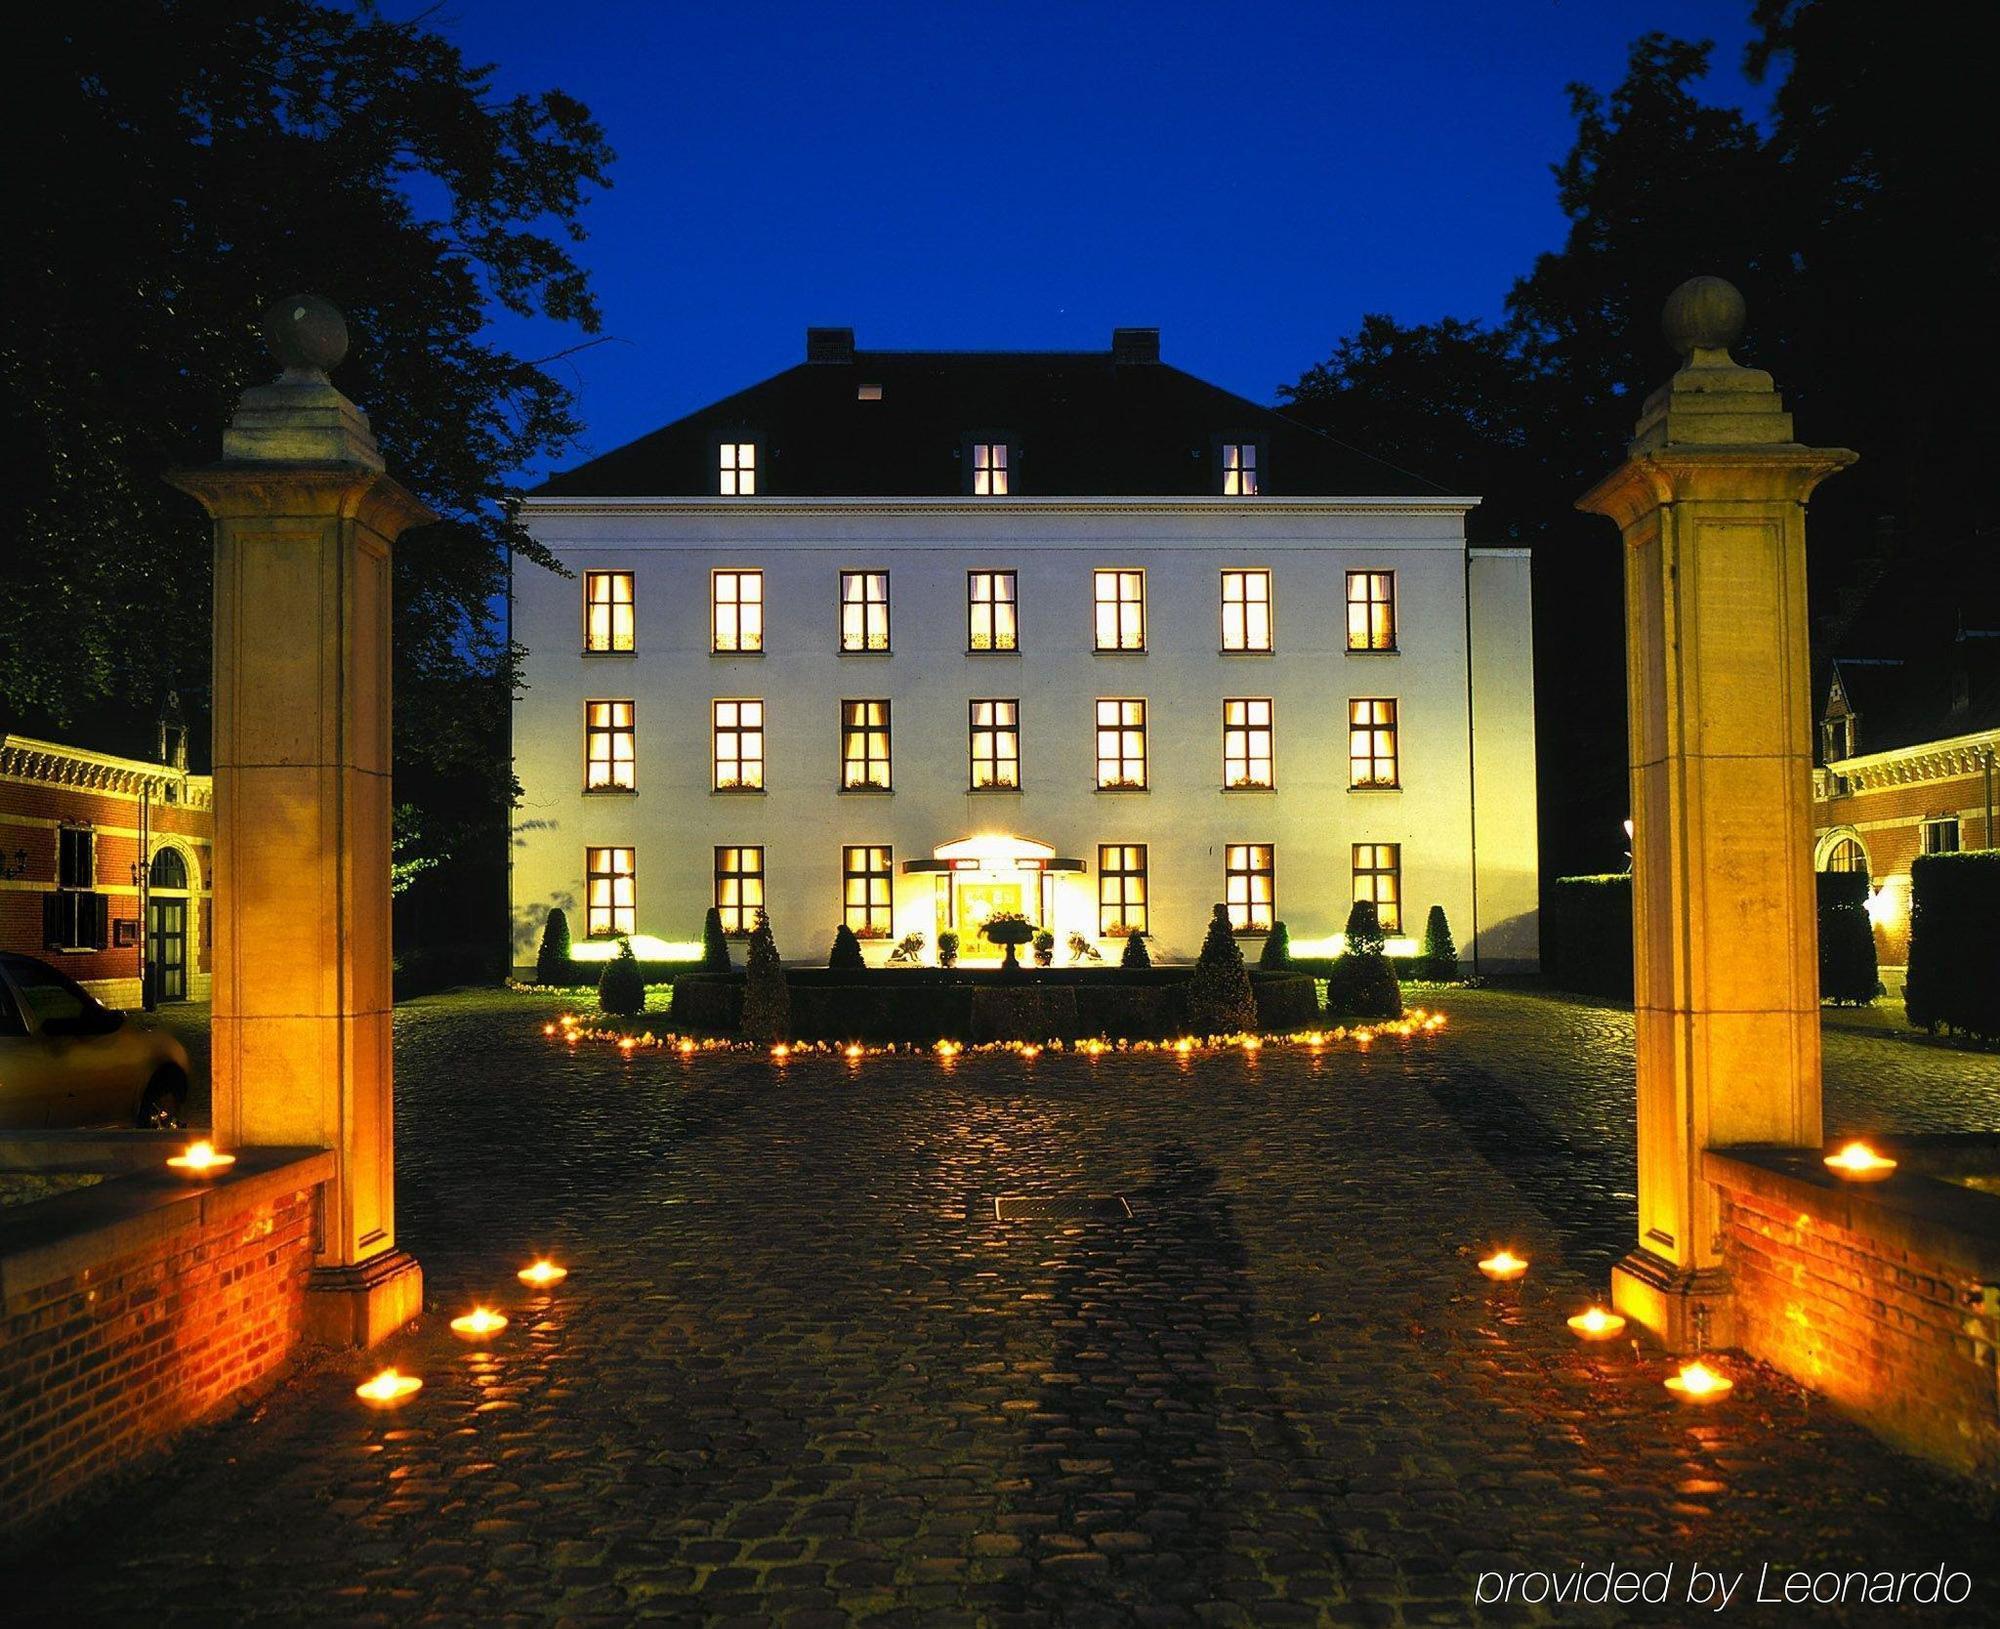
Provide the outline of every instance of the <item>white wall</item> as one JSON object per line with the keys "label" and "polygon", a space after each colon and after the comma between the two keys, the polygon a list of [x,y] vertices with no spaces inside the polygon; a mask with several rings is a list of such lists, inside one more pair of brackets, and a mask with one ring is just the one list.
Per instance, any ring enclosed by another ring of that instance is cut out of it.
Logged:
{"label": "white wall", "polygon": [[[1275,842],[1278,912],[1296,940],[1338,934],[1351,901],[1350,845],[1358,840],[1402,843],[1406,932],[1420,935],[1428,905],[1442,902],[1463,944],[1472,914],[1463,501],[1381,500],[532,500],[523,519],[578,576],[517,567],[514,634],[528,647],[527,688],[515,711],[516,770],[525,790],[514,829],[514,962],[529,963],[547,909],[563,905],[580,937],[584,847],[615,843],[636,848],[638,929],[672,941],[699,937],[716,844],[763,844],[772,924],[788,958],[822,958],[840,917],[840,845],[888,842],[899,865],[955,838],[994,830],[1039,840],[1091,867],[1066,885],[1076,925],[1094,933],[1096,844],[1141,841],[1150,847],[1153,949],[1159,959],[1192,957],[1223,884],[1225,843]],[[737,695],[767,702],[766,795],[711,792],[710,701]],[[1222,791],[1221,702],[1225,696],[1272,696],[1276,707],[1276,792]],[[1150,790],[1096,791],[1092,703],[1102,695],[1148,699]],[[582,795],[583,701],[636,699],[637,795]],[[967,702],[974,697],[1020,698],[1023,791],[968,793]],[[892,700],[893,794],[836,792],[841,698]],[[1345,703],[1369,695],[1399,700],[1402,791],[1349,791]],[[719,567],[763,569],[768,606],[764,656],[709,654],[708,572]],[[1269,567],[1274,574],[1275,654],[1219,654],[1219,572],[1227,566]],[[581,655],[581,572],[605,567],[636,573],[637,652],[617,657]],[[1092,652],[1091,573],[1112,566],[1147,570],[1148,648],[1142,655]],[[837,653],[837,573],[844,568],[890,572],[893,654]],[[1396,570],[1401,648],[1391,655],[1345,651],[1345,570]],[[1018,571],[1020,653],[965,652],[967,570]],[[1528,714],[1526,561],[1477,624],[1519,659],[1488,687],[1523,686],[1511,708],[1494,695],[1496,727],[1516,732]],[[1493,828],[1504,851],[1525,817],[1532,899],[1533,761],[1530,752],[1503,778],[1517,807]],[[898,876],[896,932],[935,933],[931,878]]]}

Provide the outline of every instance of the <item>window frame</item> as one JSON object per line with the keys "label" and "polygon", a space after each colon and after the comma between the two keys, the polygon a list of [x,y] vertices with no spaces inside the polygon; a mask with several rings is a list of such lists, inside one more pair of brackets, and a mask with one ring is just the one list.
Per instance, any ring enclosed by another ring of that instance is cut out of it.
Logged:
{"label": "window frame", "polygon": [[[1020,651],[1020,631],[1018,570],[1006,569],[967,569],[967,654],[976,656],[1018,655]],[[975,584],[982,576],[995,582],[1004,577],[1009,583],[1009,596],[1004,602],[994,595],[982,602],[975,596]],[[1012,608],[1011,644],[998,644],[997,607],[1003,603]],[[986,608],[989,620],[990,636],[995,642],[983,647],[976,643],[975,615],[982,605]]]}
{"label": "window frame", "polygon": [[[839,754],[836,781],[837,790],[844,794],[880,794],[893,792],[893,724],[891,699],[884,697],[844,698],[840,700]],[[858,730],[863,736],[863,756],[859,761],[865,769],[877,762],[871,745],[878,734],[881,742],[880,760],[884,777],[880,782],[866,780],[852,783],[848,780],[848,767],[851,761],[848,749],[850,733]],[[848,717],[849,708],[870,708],[878,706],[882,709],[879,725],[867,719],[851,724]]]}
{"label": "window frame", "polygon": [[[1097,847],[1098,879],[1098,939],[1125,938],[1135,934],[1150,935],[1150,902],[1149,845],[1145,843],[1100,843]],[[1113,905],[1106,897],[1107,883],[1114,878],[1119,879],[1116,925],[1107,925],[1106,911]],[[1137,878],[1139,888],[1136,902],[1131,898],[1130,882]],[[1107,864],[1107,857],[1116,854],[1121,862],[1115,867]],[[1123,862],[1134,853],[1137,857],[1136,868]],[[1135,925],[1131,917],[1135,908],[1138,920]]]}
{"label": "window frame", "polygon": [[[725,938],[746,940],[754,933],[757,915],[765,910],[768,861],[765,844],[717,844],[712,846],[712,903],[718,914]],[[724,904],[723,887],[725,881],[736,881],[740,893],[734,904]],[[745,902],[741,893],[743,883],[755,881],[757,898],[754,906]],[[724,870],[723,859],[724,854],[735,854],[739,862],[734,869]],[[749,853],[756,856],[755,869],[745,869],[741,858]],[[731,928],[732,914],[739,925]]]}
{"label": "window frame", "polygon": [[[720,497],[752,498],[760,496],[760,477],[763,471],[762,445],[745,431],[732,440],[718,436],[713,443],[715,454],[711,466],[715,471],[717,480],[716,495]],[[733,448],[735,455],[731,464],[725,466],[722,461],[724,452]],[[741,453],[747,446],[751,458],[747,465],[742,462]],[[744,490],[741,483],[746,470],[750,478],[749,490]],[[725,474],[735,483],[733,487],[725,486]]]}
{"label": "window frame", "polygon": [[[586,940],[612,940],[636,933],[636,846],[627,844],[617,845],[587,844],[585,848],[584,891]],[[609,883],[609,902],[602,906],[597,903],[595,885],[600,879]],[[600,929],[594,926],[600,908],[608,914],[610,926]],[[618,901],[618,884],[622,879],[629,900],[621,906]],[[626,855],[626,869],[618,871],[616,855]],[[606,856],[609,869],[597,870],[599,855]],[[617,921],[622,911],[631,924],[621,929]]]}
{"label": "window frame", "polygon": [[[1349,697],[1349,791],[1374,791],[1401,790],[1400,719],[1399,697]],[[1385,759],[1377,749],[1380,736],[1388,736],[1389,750],[1386,760],[1390,770],[1389,778],[1381,779],[1378,767]],[[1357,721],[1356,708],[1387,708],[1386,720],[1379,717],[1366,721]],[[1355,743],[1357,733],[1367,734],[1369,750],[1366,754],[1356,754]],[[1365,759],[1370,765],[1369,778],[1358,780],[1356,766]]]}
{"label": "window frame", "polygon": [[[841,844],[842,894],[842,922],[861,940],[888,940],[894,937],[894,849],[890,844]],[[850,897],[852,886],[858,881],[862,883],[865,897],[858,905]],[[873,886],[879,879],[884,894],[878,907],[873,897]],[[876,853],[882,857],[882,867],[877,871],[868,863]],[[854,869],[853,856],[863,855],[863,869]],[[880,912],[881,926],[875,926],[874,917]],[[857,922],[855,912],[861,912],[861,921]]]}
{"label": "window frame", "polygon": [[[1923,816],[1920,821],[1919,840],[1921,855],[1955,854],[1963,850],[1963,823],[1961,815]],[[1933,833],[1949,829],[1951,839],[1949,847],[1933,846]]]}
{"label": "window frame", "polygon": [[[1223,762],[1222,789],[1230,792],[1271,791],[1276,790],[1275,769],[1275,699],[1271,697],[1224,697],[1222,703],[1222,740]],[[1258,755],[1251,748],[1251,738],[1260,728],[1265,738],[1263,757],[1268,766],[1268,778],[1260,782],[1245,779],[1241,784],[1231,779],[1230,739],[1232,731],[1240,731],[1246,738],[1242,757],[1246,778]],[[1261,726],[1247,720],[1239,726],[1230,722],[1231,706],[1250,708],[1260,705],[1264,708],[1264,721]]]}
{"label": "window frame", "polygon": [[[1355,568],[1346,570],[1344,575],[1345,649],[1348,654],[1365,655],[1396,654],[1400,647],[1400,602],[1398,574],[1395,569]],[[1374,643],[1375,608],[1382,605],[1387,607],[1387,643]],[[1364,609],[1368,620],[1367,643],[1355,644],[1354,616],[1357,608]],[[1387,600],[1378,600],[1373,593],[1375,579],[1387,579]],[[1357,578],[1364,586],[1364,597],[1357,600],[1354,592]]]}
{"label": "window frame", "polygon": [[[1150,749],[1147,699],[1142,697],[1115,696],[1095,698],[1093,704],[1093,740],[1094,790],[1101,792],[1137,792],[1150,790]],[[1102,750],[1106,732],[1118,737],[1114,758],[1119,767],[1119,778],[1111,783],[1104,779],[1105,764],[1109,761]],[[1138,760],[1139,776],[1135,783],[1125,772],[1129,762],[1125,749],[1125,736],[1137,733],[1139,744]],[[1113,706],[1120,709],[1119,717],[1109,726],[1102,721],[1102,708]],[[1127,706],[1138,708],[1136,723],[1125,719],[1124,710]]]}
{"label": "window frame", "polygon": [[[1366,900],[1376,905],[1378,922],[1386,936],[1403,936],[1402,842],[1393,842],[1355,842],[1350,845],[1351,902]],[[1380,881],[1388,877],[1393,898],[1389,902],[1392,914],[1384,916]],[[1366,866],[1362,864],[1364,850],[1375,863]],[[1390,857],[1388,865],[1378,863],[1385,850]],[[1369,879],[1369,892],[1364,895],[1362,888],[1364,878]]]}
{"label": "window frame", "polygon": [[[636,571],[632,569],[610,568],[586,568],[583,573],[582,612],[582,654],[587,657],[614,656],[630,656],[636,654]],[[601,647],[592,644],[592,610],[598,602],[592,599],[592,587],[599,579],[610,579],[614,596],[602,602],[607,611],[607,637],[611,642]],[[622,605],[627,613],[629,642],[621,649],[616,642],[615,612]],[[627,598],[621,602],[615,596],[616,583],[623,578],[628,590]]]}
{"label": "window frame", "polygon": [[[1219,651],[1225,655],[1268,655],[1275,653],[1275,583],[1273,570],[1268,567],[1226,567],[1219,570]],[[1264,598],[1265,642],[1260,645],[1248,643],[1249,607],[1256,602],[1248,598],[1249,578],[1263,578]],[[1239,602],[1243,613],[1245,643],[1236,646],[1229,643],[1229,587],[1231,577],[1242,578],[1245,597]]]}
{"label": "window frame", "polygon": [[[1265,496],[1268,483],[1268,439],[1264,436],[1243,432],[1217,434],[1212,443],[1213,479],[1212,496],[1231,499],[1253,499]],[[1250,455],[1249,472],[1253,489],[1230,491],[1231,478],[1242,474],[1241,453],[1247,449]],[[1239,463],[1235,469],[1229,466],[1229,454],[1237,451]]]}
{"label": "window frame", "polygon": [[[1092,568],[1092,618],[1093,654],[1132,655],[1145,653],[1147,648],[1147,594],[1146,567],[1113,567],[1109,568]],[[1115,607],[1115,621],[1118,643],[1107,645],[1100,642],[1099,611],[1107,604]],[[1137,644],[1126,644],[1124,608],[1129,604],[1137,605]],[[1136,600],[1128,601],[1124,596],[1125,580],[1129,577],[1137,577],[1138,591]],[[1107,601],[1100,596],[1101,578],[1114,578],[1114,597]]]}
{"label": "window frame", "polygon": [[[767,760],[768,709],[762,697],[713,697],[711,703],[711,793],[726,795],[756,795],[766,791],[765,771]],[[725,728],[737,736],[737,751],[732,760],[737,770],[735,784],[723,785],[722,765],[725,761],[720,751],[720,737]],[[735,723],[725,726],[720,719],[720,709],[725,706],[753,706],[759,708],[755,726],[743,724],[740,712]],[[742,754],[742,737],[747,733],[755,733],[758,752],[753,761]],[[742,770],[746,762],[755,762],[757,777],[754,783],[744,782]]]}
{"label": "window frame", "polygon": [[92,823],[69,820],[57,824],[54,888],[43,896],[43,949],[65,955],[109,949],[108,896],[97,890],[95,848],[98,831]]}
{"label": "window frame", "polygon": [[[968,791],[976,793],[1016,793],[1021,792],[1020,697],[975,697],[968,700]],[[982,783],[979,778],[982,763],[978,740],[983,732],[991,737],[994,750],[988,754],[988,761],[996,775],[1003,763],[1012,762],[1012,781],[994,780]],[[1011,721],[1004,725],[997,720],[982,726],[978,717],[980,707],[1012,708]],[[1011,738],[1012,758],[1003,758],[997,749],[1002,737]]]}
{"label": "window frame", "polygon": [[[766,592],[765,573],[762,568],[716,567],[709,571],[710,655],[723,657],[760,656],[764,654],[769,602]],[[720,581],[725,577],[733,580],[736,597],[728,602],[734,611],[736,645],[726,647],[720,643],[722,601],[718,595]],[[746,648],[742,643],[742,607],[753,602],[757,609],[756,645]],[[743,600],[742,585],[745,578],[756,578],[757,596],[754,602]]]}
{"label": "window frame", "polygon": [[[975,431],[966,435],[963,446],[964,496],[984,498],[1005,498],[1018,495],[1016,484],[1019,466],[1019,446],[1015,436],[997,431]],[[993,466],[982,472],[977,464],[981,448],[999,448],[1002,454],[1002,461],[999,467],[1005,490],[980,492],[979,477],[984,472],[990,475]]]}
{"label": "window frame", "polygon": [[[1268,935],[1277,920],[1275,842],[1226,842],[1224,904],[1234,936]],[[1254,914],[1259,903],[1254,897],[1256,881],[1261,878],[1266,882],[1265,918],[1260,925]],[[1235,897],[1238,878],[1243,880],[1245,897],[1240,903]],[[1241,867],[1236,862],[1239,851],[1245,857]],[[1261,866],[1256,863],[1260,852],[1264,862]],[[1244,919],[1238,920],[1239,907]]]}
{"label": "window frame", "polygon": [[[892,654],[892,631],[890,571],[886,568],[841,568],[837,574],[837,650],[841,656],[887,656]],[[861,582],[864,598],[854,603],[861,609],[861,644],[851,646],[847,641],[848,583],[856,578]],[[881,614],[882,642],[880,646],[868,645],[869,612],[879,604]],[[878,577],[881,585],[881,599],[877,601],[866,598],[869,585]]]}
{"label": "window frame", "polygon": [[[588,796],[636,796],[636,700],[632,698],[586,698],[584,702],[584,726],[583,793]],[[600,737],[608,738],[606,764],[615,772],[619,760],[616,755],[617,738],[622,734],[629,750],[625,762],[630,778],[627,784],[593,784],[591,776],[596,762],[594,747]],[[622,730],[614,723],[599,725],[593,721],[593,709],[600,708],[628,708],[628,721]]]}

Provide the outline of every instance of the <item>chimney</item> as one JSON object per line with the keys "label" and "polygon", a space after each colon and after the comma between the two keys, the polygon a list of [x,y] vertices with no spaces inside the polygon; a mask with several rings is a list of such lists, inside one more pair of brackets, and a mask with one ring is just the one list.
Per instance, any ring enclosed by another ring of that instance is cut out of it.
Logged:
{"label": "chimney", "polygon": [[1159,363],[1159,328],[1120,327],[1114,329],[1112,339],[1112,360],[1117,364]]}
{"label": "chimney", "polygon": [[806,334],[806,361],[811,364],[848,364],[854,361],[854,330],[850,327],[808,327]]}

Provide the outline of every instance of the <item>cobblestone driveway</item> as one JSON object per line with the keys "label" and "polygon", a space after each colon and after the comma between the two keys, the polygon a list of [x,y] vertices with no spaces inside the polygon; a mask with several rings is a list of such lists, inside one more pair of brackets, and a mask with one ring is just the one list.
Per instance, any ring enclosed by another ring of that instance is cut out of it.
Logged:
{"label": "cobblestone driveway", "polygon": [[[309,1365],[255,1413],[189,1439],[164,1467],[82,1513],[7,1584],[12,1621],[733,1621],[749,1623],[1436,1623],[1532,1621],[1533,1613],[1471,1604],[1480,1571],[1674,1565],[1756,1569],[1961,1567],[1977,1580],[1969,1606],[1925,1621],[1995,1622],[2000,1588],[1994,1507],[1888,1452],[1781,1380],[1738,1365],[1739,1391],[1699,1414],[1670,1402],[1657,1358],[1577,1350],[1562,1326],[1632,1231],[1629,1013],[1487,992],[1452,995],[1446,1035],[1326,1056],[1086,1059],[1068,1056],[794,1062],[562,1049],[540,1037],[523,1002],[460,995],[398,1011],[402,1230],[443,1310],[495,1294],[516,1320],[490,1352],[468,1350],[433,1316],[389,1351],[428,1384],[397,1416],[367,1414],[349,1396],[357,1361]],[[1829,1122],[1898,1129],[2000,1123],[1996,1060],[1882,1038],[1829,1035]],[[996,1223],[993,1196],[1124,1193],[1133,1217]],[[1472,1259],[1494,1240],[1525,1248],[1537,1265],[1520,1293],[1487,1294]],[[556,1250],[576,1272],[546,1301],[520,1293],[510,1272],[535,1248]],[[1792,1607],[1785,1622],[1879,1621]],[[1612,1621],[1574,1608],[1554,1622]]]}

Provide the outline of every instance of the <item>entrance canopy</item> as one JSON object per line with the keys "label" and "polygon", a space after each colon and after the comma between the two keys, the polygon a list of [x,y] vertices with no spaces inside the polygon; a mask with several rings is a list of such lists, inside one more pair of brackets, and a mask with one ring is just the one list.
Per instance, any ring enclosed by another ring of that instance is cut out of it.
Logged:
{"label": "entrance canopy", "polygon": [[1086,868],[1082,858],[1057,857],[1051,845],[1000,833],[961,838],[938,846],[929,860],[907,860],[900,868],[906,874],[964,871],[1058,871],[1081,872]]}

